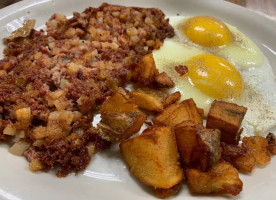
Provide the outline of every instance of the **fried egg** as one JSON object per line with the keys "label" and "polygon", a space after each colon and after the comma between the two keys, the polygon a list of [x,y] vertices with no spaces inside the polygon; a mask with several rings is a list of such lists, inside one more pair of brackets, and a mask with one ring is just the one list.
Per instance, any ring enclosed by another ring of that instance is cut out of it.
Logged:
{"label": "fried egg", "polygon": [[[249,108],[242,124],[244,130],[243,135],[246,136],[266,134],[270,130],[276,125],[276,87],[275,76],[269,63],[257,46],[248,37],[232,26],[212,17],[201,16],[197,17],[178,17],[170,17],[170,22],[176,33],[175,37],[166,39],[163,46],[158,50],[154,51],[153,54],[157,68],[161,72],[165,72],[175,81],[175,86],[171,92],[180,91],[182,95],[182,100],[189,98],[193,98],[199,108],[203,108],[206,116],[211,104],[215,99],[222,100],[238,104]],[[178,73],[175,68],[177,66],[187,66],[188,72],[183,75]]]}

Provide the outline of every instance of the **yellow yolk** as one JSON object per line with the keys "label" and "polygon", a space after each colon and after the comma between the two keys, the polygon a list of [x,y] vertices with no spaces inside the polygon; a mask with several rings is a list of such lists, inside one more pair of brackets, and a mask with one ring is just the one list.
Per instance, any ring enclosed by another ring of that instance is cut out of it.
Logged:
{"label": "yellow yolk", "polygon": [[197,44],[204,46],[210,47],[215,46],[220,46],[225,45],[231,42],[231,35],[229,30],[225,24],[221,21],[215,18],[207,16],[196,16],[198,17],[193,17],[188,19],[185,23],[182,30],[183,30],[184,34],[192,41]]}
{"label": "yellow yolk", "polygon": [[242,94],[243,88],[243,81],[240,74],[236,68],[231,64],[225,60],[221,58],[211,55],[206,54],[202,54],[193,57],[185,63],[188,68],[188,73],[184,76],[188,76],[192,83],[200,90],[206,94],[210,96],[218,99],[237,98]]}

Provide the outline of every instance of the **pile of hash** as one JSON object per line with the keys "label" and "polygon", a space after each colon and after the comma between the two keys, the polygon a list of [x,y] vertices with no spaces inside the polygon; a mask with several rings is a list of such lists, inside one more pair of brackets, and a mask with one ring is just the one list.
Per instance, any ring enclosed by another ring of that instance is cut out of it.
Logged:
{"label": "pile of hash", "polygon": [[[46,24],[46,31],[30,29],[28,35],[18,35],[14,37],[8,37],[5,41],[7,46],[4,51],[4,57],[0,62],[0,141],[12,141],[10,152],[16,155],[25,155],[29,161],[31,170],[48,170],[60,166],[57,176],[62,177],[73,171],[77,172],[87,166],[93,153],[107,148],[113,142],[100,133],[101,127],[96,128],[92,127],[93,116],[100,108],[104,100],[113,93],[117,91],[126,92],[123,88],[131,79],[129,71],[135,67],[144,55],[151,53],[155,49],[159,49],[166,37],[172,37],[174,33],[173,29],[169,24],[162,11],[154,8],[140,8],[116,6],[103,3],[99,8],[88,8],[82,13],[75,12],[72,18],[68,19],[62,14],[54,14]],[[25,25],[33,23],[28,20]],[[132,117],[134,112],[129,112]]]}
{"label": "pile of hash", "polygon": [[[7,46],[4,51],[5,56],[0,62],[0,140],[12,144],[9,150],[13,154],[26,156],[29,162],[29,168],[34,171],[57,169],[57,177],[63,177],[72,172],[78,172],[86,168],[91,158],[96,152],[107,149],[111,145],[119,142],[121,154],[130,171],[137,179],[151,188],[159,198],[167,198],[177,193],[185,181],[192,193],[200,194],[223,193],[238,195],[244,187],[238,172],[251,173],[256,165],[264,165],[271,161],[271,156],[276,154],[276,136],[271,132],[266,138],[260,136],[242,137],[242,122],[248,108],[231,103],[218,100],[213,101],[208,112],[204,114],[204,110],[198,107],[192,98],[182,100],[180,92],[171,93],[170,89],[175,85],[171,78],[165,73],[157,70],[152,51],[160,48],[166,37],[174,37],[174,31],[162,11],[154,8],[142,8],[126,7],[103,4],[98,8],[88,8],[82,13],[75,13],[71,20],[60,14],[54,14],[46,24],[46,32],[33,30],[34,20],[27,20],[23,26],[5,39]],[[188,73],[186,66],[171,66],[181,75]],[[96,128],[92,126],[93,117],[100,112],[101,119]],[[135,134],[141,130],[142,125],[148,126],[139,134]]]}

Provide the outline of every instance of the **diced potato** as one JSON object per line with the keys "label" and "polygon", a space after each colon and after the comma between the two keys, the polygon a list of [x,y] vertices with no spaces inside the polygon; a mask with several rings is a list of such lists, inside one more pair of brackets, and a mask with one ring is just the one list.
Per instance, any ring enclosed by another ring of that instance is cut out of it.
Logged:
{"label": "diced potato", "polygon": [[57,89],[59,90],[55,90],[55,91],[50,93],[51,98],[54,100],[56,100],[65,95],[65,91],[63,90]]}
{"label": "diced potato", "polygon": [[155,77],[155,85],[159,88],[171,88],[175,86],[175,85],[172,79],[164,72],[163,72],[159,74]]}
{"label": "diced potato", "polygon": [[203,129],[198,131],[198,133],[200,140],[198,140],[199,144],[197,151],[194,156],[195,158],[197,157],[199,158],[200,166],[202,171],[206,171],[212,167],[221,157],[220,140],[221,134],[219,130],[217,129]]}
{"label": "diced potato", "polygon": [[161,91],[147,88],[140,88],[132,92],[132,97],[134,98],[135,102],[138,106],[139,107],[149,111],[154,111],[161,112],[163,109],[163,103],[165,99],[166,99],[168,95],[165,93]]}
{"label": "diced potato", "polygon": [[50,113],[48,118],[47,129],[47,135],[51,138],[56,139],[67,135],[71,129],[71,124],[73,120],[75,115],[74,114],[72,111],[68,111],[64,110],[65,111],[55,111]]}
{"label": "diced potato", "polygon": [[74,122],[78,121],[82,116],[82,115],[83,114],[78,111],[73,111],[74,116],[73,121]]}
{"label": "diced potato", "polygon": [[77,73],[80,68],[80,66],[78,64],[74,63],[69,63],[67,67],[67,73],[71,74],[76,73]]}
{"label": "diced potato", "polygon": [[53,92],[48,92],[46,98],[47,102],[49,106],[53,106],[54,105],[54,101],[59,99],[65,96],[65,91],[63,90],[57,90]]}
{"label": "diced potato", "polygon": [[18,141],[24,138],[25,138],[26,134],[24,130],[17,130],[16,133],[15,137],[16,135],[16,141]]}
{"label": "diced potato", "polygon": [[36,140],[44,138],[47,136],[47,127],[38,126],[40,127],[36,127],[33,131],[33,135]]}
{"label": "diced potato", "polygon": [[231,164],[236,168],[244,172],[251,173],[255,165],[256,161],[255,157],[251,154],[253,153],[246,152],[246,153],[238,157],[232,159],[232,160]]}
{"label": "diced potato", "polygon": [[221,144],[222,151],[222,155],[221,153],[223,159],[229,162],[236,168],[244,172],[250,173],[253,169],[255,165],[256,161],[255,157],[249,152],[244,148],[240,146],[234,145],[230,145],[223,142]]}
{"label": "diced potato", "polygon": [[170,188],[180,183],[183,179],[183,172],[180,166],[179,157],[178,151],[176,146],[175,135],[173,131],[170,127],[162,127],[154,126],[145,130],[142,134],[130,139],[121,142],[120,146],[121,152],[129,168],[129,171],[134,175],[142,182],[148,185],[152,186],[156,188]]}
{"label": "diced potato", "polygon": [[195,193],[201,194],[220,193],[229,193],[233,195],[238,195],[242,190],[243,184],[238,175],[238,171],[231,165],[228,163],[224,161],[219,161],[219,162],[215,164],[211,170],[207,172],[202,172],[196,169],[187,169],[186,172],[186,180],[191,191]]}
{"label": "diced potato", "polygon": [[119,93],[114,93],[114,94],[105,100],[102,105],[101,109],[101,113],[107,113],[114,112],[121,113],[131,111],[137,111],[138,109],[134,102],[127,100]]}
{"label": "diced potato", "polygon": [[268,145],[268,141],[263,137],[259,136],[253,136],[249,137],[244,137],[242,140],[242,147],[244,148],[255,157],[257,163],[262,164],[262,165],[267,163],[271,160],[267,149]]}
{"label": "diced potato", "polygon": [[43,166],[39,159],[36,158],[32,160],[29,164],[29,166],[30,170],[34,171],[38,171],[43,169]]}
{"label": "diced potato", "polygon": [[22,141],[17,141],[19,142],[14,143],[12,147],[9,150],[9,152],[13,154],[18,156],[22,156],[26,150],[30,147],[30,144],[26,142]]}
{"label": "diced potato", "polygon": [[176,92],[175,92],[168,96],[165,100],[163,104],[164,109],[165,108],[172,104],[173,104],[180,100],[181,96],[180,92],[178,91]]}
{"label": "diced potato", "polygon": [[196,109],[198,110],[198,112],[202,118],[204,115],[204,109],[200,108]]}
{"label": "diced potato", "polygon": [[138,107],[131,99],[127,100],[119,93],[116,93],[104,101],[101,108],[101,117],[102,119],[98,125],[99,130],[99,134],[105,139],[113,142],[125,139],[131,136],[135,133],[139,131],[142,125],[146,119],[146,117],[143,113],[139,111]]}
{"label": "diced potato", "polygon": [[152,84],[154,81],[156,76],[159,74],[157,69],[155,63],[152,53],[144,56],[138,64],[139,65],[133,66],[132,65],[131,72],[131,79],[134,81],[139,83],[144,86]]}
{"label": "diced potato", "polygon": [[86,146],[88,151],[88,152],[90,156],[93,156],[96,152],[96,147],[94,143],[90,143]]}
{"label": "diced potato", "polygon": [[130,92],[127,90],[121,87],[118,87],[118,93],[120,93],[126,100],[130,99]]}
{"label": "diced potato", "polygon": [[28,108],[25,108],[17,109],[15,112],[17,120],[22,121],[30,121],[31,117],[31,110],[28,106]]}
{"label": "diced potato", "polygon": [[238,144],[240,137],[241,132],[239,130],[242,121],[246,113],[247,109],[248,108],[231,103],[220,101],[215,100],[212,104],[208,114],[207,116],[207,120],[206,127],[208,128],[215,129],[219,129],[221,132],[221,141],[226,143],[229,144]]}
{"label": "diced potato", "polygon": [[179,191],[181,187],[182,183],[180,183],[170,188],[166,189],[160,188],[156,188],[154,189],[155,191],[156,196],[162,199],[164,199],[168,198],[173,195],[174,195],[179,192]]}
{"label": "diced potato", "polygon": [[0,70],[0,76],[6,76],[7,74],[8,73],[4,70]]}
{"label": "diced potato", "polygon": [[53,103],[58,111],[60,111],[65,110],[68,106],[68,101],[67,103],[66,99],[63,98],[53,101]]}
{"label": "diced potato", "polygon": [[86,113],[90,111],[90,110],[94,108],[95,104],[95,100],[96,99],[85,96],[81,96],[77,101],[79,109],[80,109],[81,113],[85,114]]}
{"label": "diced potato", "polygon": [[10,124],[8,124],[3,131],[3,134],[13,136],[16,134],[16,129]]}
{"label": "diced potato", "polygon": [[[59,121],[63,121],[67,124],[70,125],[72,122],[74,118],[74,113],[72,111],[68,111],[64,110],[65,111],[61,111],[60,110],[58,119]],[[51,116],[51,113],[50,114]]]}
{"label": "diced potato", "polygon": [[270,153],[270,154],[275,155],[276,155],[276,138],[274,134],[273,133],[269,133],[266,138],[268,142],[268,146],[267,148]]}
{"label": "diced potato", "polygon": [[202,124],[198,124],[192,121],[185,121],[175,127],[175,131],[177,144],[181,157],[186,166],[194,168],[199,168],[203,171],[207,171],[210,168],[219,160],[221,156],[220,141],[220,131],[218,130],[205,129]]}
{"label": "diced potato", "polygon": [[182,122],[190,120],[200,124],[204,123],[198,111],[195,103],[192,99],[188,99],[183,101],[179,104],[173,104],[164,109],[162,113],[161,113],[152,120],[154,124],[159,125],[165,125],[174,126]]}
{"label": "diced potato", "polygon": [[36,147],[38,147],[42,146],[45,142],[45,140],[38,140],[34,141],[32,145]]}
{"label": "diced potato", "polygon": [[175,130],[176,140],[179,152],[180,152],[181,158],[185,165],[190,166],[192,166],[193,162],[194,162],[193,157],[193,153],[196,149],[198,146],[198,139],[197,132],[202,129],[204,128],[202,124],[198,124],[192,121],[184,121],[175,127]]}

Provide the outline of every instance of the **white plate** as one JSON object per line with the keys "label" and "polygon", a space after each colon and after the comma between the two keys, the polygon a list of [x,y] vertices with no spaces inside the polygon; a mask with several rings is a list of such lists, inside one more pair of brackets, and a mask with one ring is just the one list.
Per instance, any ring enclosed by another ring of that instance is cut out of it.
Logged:
{"label": "white plate", "polygon": [[[118,199],[122,200],[127,199],[135,200],[142,199],[157,199],[149,188],[142,185],[130,176],[117,149],[115,148],[107,152],[98,154],[94,157],[86,170],[82,172],[77,176],[71,175],[65,178],[58,178],[52,173],[32,173],[28,168],[28,164],[25,158],[13,156],[7,152],[8,146],[1,143],[0,148],[1,165],[0,163],[0,199],[19,200],[58,200],[62,199],[71,200],[101,199],[105,200],[110,199],[114,200]],[[276,24],[262,16],[246,9],[220,0],[198,0],[194,1],[182,0],[169,0],[165,1],[149,0],[130,1],[124,0],[117,1],[108,1],[115,4],[148,7],[156,7],[161,9],[168,15],[210,15],[218,18],[236,27],[250,37],[260,48],[268,58],[275,71],[276,55]],[[9,35],[9,33],[18,28],[25,19],[37,19],[36,28],[42,27],[52,14],[58,12],[71,16],[73,11],[83,11],[86,7],[93,6],[99,6],[102,2],[98,0],[26,0],[0,10],[0,32],[1,38]],[[271,163],[262,169],[257,167],[252,174],[248,175],[241,174],[240,176],[244,183],[244,187],[242,193],[236,197],[232,197],[232,199],[275,199],[276,193],[274,186],[276,183],[276,157],[273,157]],[[171,199],[224,199],[230,196],[195,196],[190,193],[185,185],[181,190],[182,191]],[[0,52],[4,48],[3,44],[0,44]]]}

